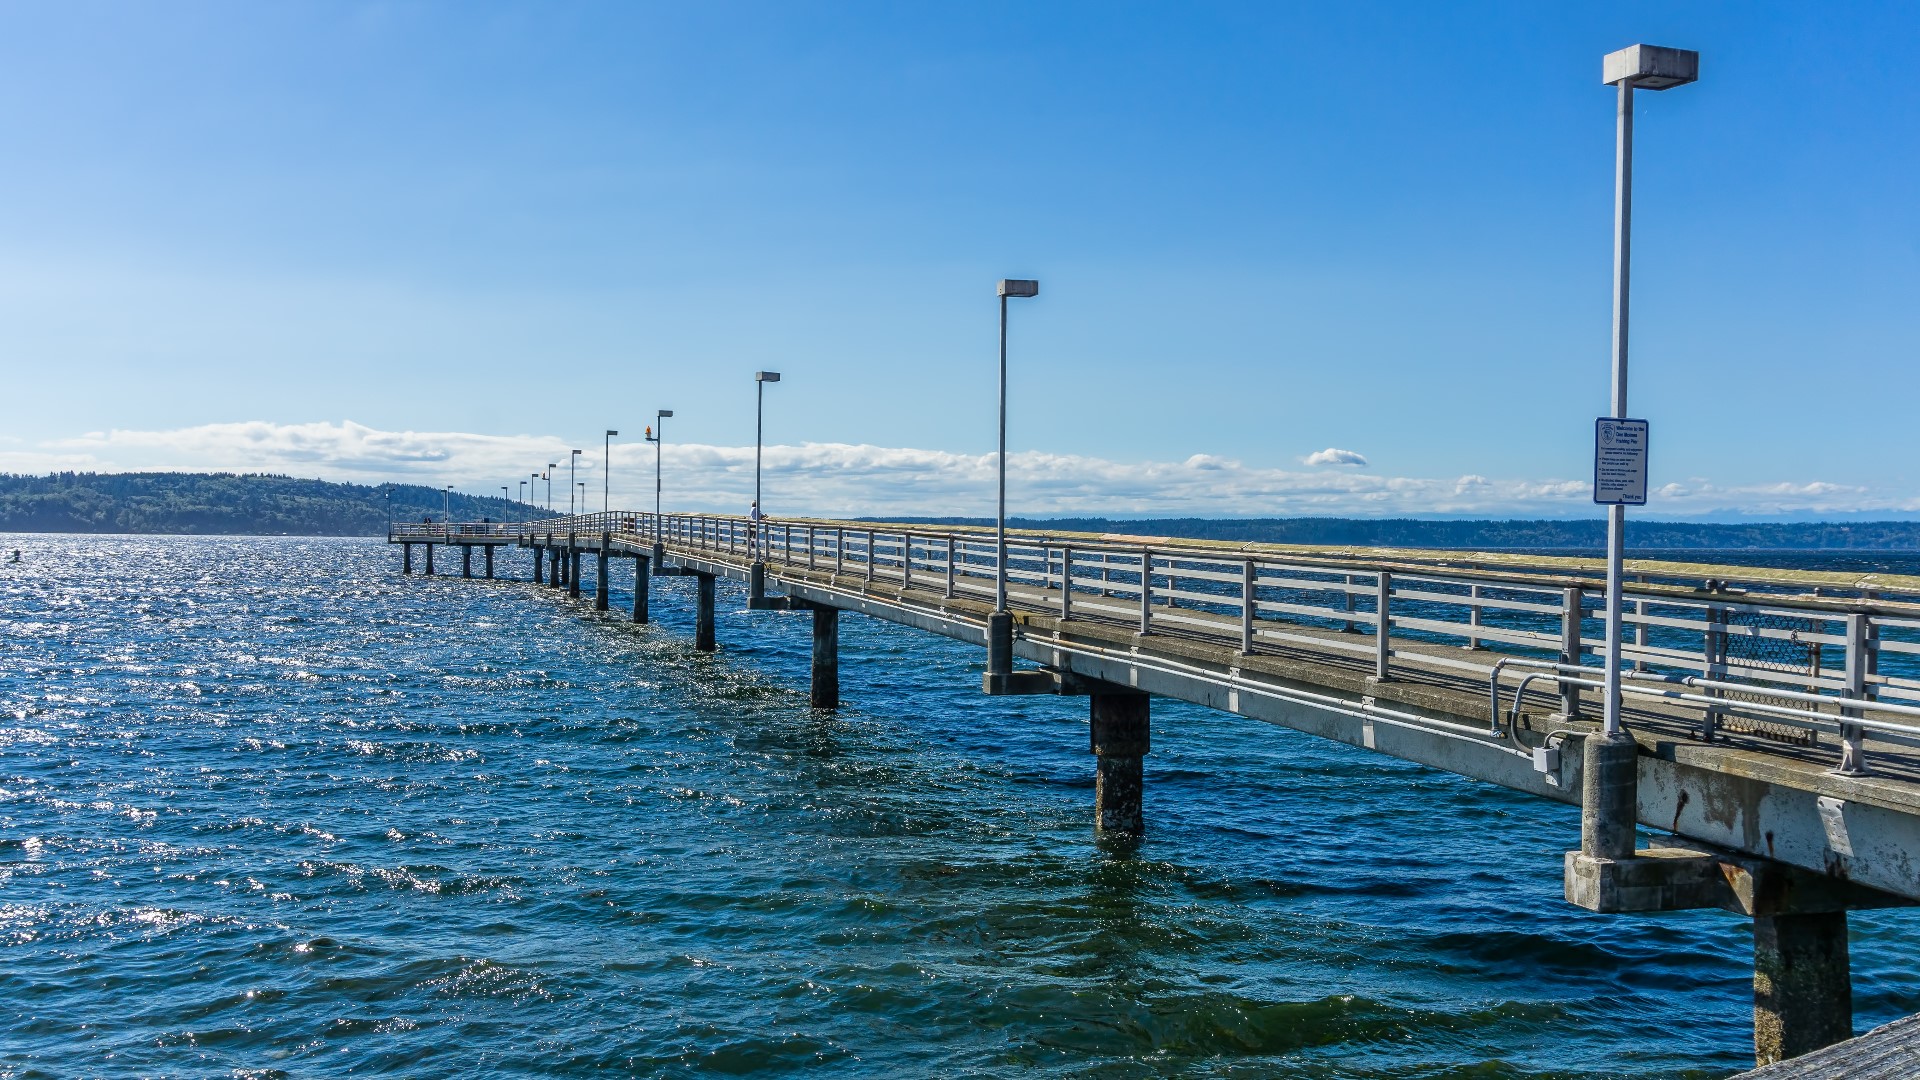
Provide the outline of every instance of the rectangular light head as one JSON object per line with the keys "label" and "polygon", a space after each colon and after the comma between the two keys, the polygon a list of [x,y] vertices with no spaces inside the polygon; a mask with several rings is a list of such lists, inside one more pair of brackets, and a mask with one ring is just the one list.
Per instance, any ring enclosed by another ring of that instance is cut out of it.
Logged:
{"label": "rectangular light head", "polygon": [[617,437],[620,433],[616,430],[608,429],[605,434],[610,437]]}
{"label": "rectangular light head", "polygon": [[664,418],[672,417],[674,414],[673,410],[663,410],[657,410],[657,417]]}
{"label": "rectangular light head", "polygon": [[1604,56],[1603,64],[1603,82],[1610,85],[1626,82],[1636,89],[1661,90],[1697,81],[1699,56],[1697,51],[1637,44]]}
{"label": "rectangular light head", "polygon": [[779,382],[781,378],[780,373],[768,371],[759,371],[755,373],[755,378],[757,382]]}
{"label": "rectangular light head", "polygon": [[1039,284],[1036,280],[1014,279],[1002,279],[998,285],[997,295],[1001,297],[1033,297],[1037,296]]}

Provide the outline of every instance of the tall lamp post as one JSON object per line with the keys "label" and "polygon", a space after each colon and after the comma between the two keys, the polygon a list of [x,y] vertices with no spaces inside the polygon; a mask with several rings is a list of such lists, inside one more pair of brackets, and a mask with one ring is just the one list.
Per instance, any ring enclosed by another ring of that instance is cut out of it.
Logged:
{"label": "tall lamp post", "polygon": [[1596,421],[1594,502],[1608,505],[1602,731],[1585,741],[1584,757],[1582,850],[1589,858],[1619,860],[1633,858],[1636,843],[1638,746],[1632,735],[1621,728],[1621,671],[1623,664],[1624,525],[1627,505],[1644,505],[1646,498],[1646,424],[1627,419],[1633,96],[1635,89],[1662,90],[1696,81],[1698,70],[1698,52],[1637,44],[1604,57],[1603,82],[1618,87],[1610,414]]}
{"label": "tall lamp post", "polygon": [[[569,467],[569,517],[575,516],[575,493],[573,489],[576,485],[582,486],[575,479],[577,462],[582,453],[581,449],[573,449],[570,454]],[[581,496],[583,502],[584,493],[582,489]]]}
{"label": "tall lamp post", "polygon": [[606,429],[603,444],[603,513],[610,513],[610,439],[619,435],[618,430]]}
{"label": "tall lamp post", "polygon": [[553,502],[551,488],[551,484],[553,471],[557,469],[557,463],[548,463],[546,472],[543,477],[545,479],[547,487],[547,504],[546,509],[549,516],[553,513]]}
{"label": "tall lamp post", "polygon": [[[761,507],[761,465],[763,448],[764,388],[767,383],[778,383],[781,379],[781,373],[770,371],[756,371],[755,375],[756,389],[756,444],[754,506]],[[761,511],[764,517],[764,507]]]}
{"label": "tall lamp post", "polygon": [[987,678],[990,690],[996,676],[1003,680],[1012,674],[1012,619],[1007,600],[1006,478],[1007,464],[1006,416],[1007,406],[1007,373],[1006,350],[1009,299],[1037,297],[1039,284],[1036,280],[1004,279],[997,284],[1000,313],[998,416],[998,478],[997,497],[995,609],[989,617]]}
{"label": "tall lamp post", "polygon": [[656,426],[650,426],[646,433],[646,440],[655,444],[656,448],[656,509],[654,521],[656,547],[663,539],[661,516],[661,452],[664,439],[664,419],[674,416],[673,409],[660,409],[656,415]]}
{"label": "tall lamp post", "polygon": [[450,499],[450,494],[453,489],[453,485],[446,485],[443,490],[443,525],[451,522]]}
{"label": "tall lamp post", "polygon": [[392,485],[389,483],[385,485],[386,508],[388,531],[390,536],[392,533],[393,520],[392,517]]}
{"label": "tall lamp post", "polygon": [[528,481],[524,480],[519,480],[519,496],[517,501],[519,504],[519,510],[523,515],[524,519],[526,504],[526,490]]}

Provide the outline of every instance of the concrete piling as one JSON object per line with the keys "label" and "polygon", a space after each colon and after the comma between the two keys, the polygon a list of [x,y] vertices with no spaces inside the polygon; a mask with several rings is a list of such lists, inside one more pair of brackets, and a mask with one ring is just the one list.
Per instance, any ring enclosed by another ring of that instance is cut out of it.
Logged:
{"label": "concrete piling", "polygon": [[467,579],[472,579],[472,544],[462,544],[462,578]]}
{"label": "concrete piling", "polygon": [[582,551],[576,546],[577,540],[570,535],[567,550],[568,599],[578,600],[581,595],[580,578]]}
{"label": "concrete piling", "polygon": [[816,709],[836,709],[840,702],[838,670],[838,641],[839,609],[816,604],[812,609],[812,648],[811,659],[810,706]]}
{"label": "concrete piling", "polygon": [[425,545],[425,564],[424,573],[428,576],[434,575],[434,564],[433,557],[435,544],[429,543]]}
{"label": "concrete piling", "polygon": [[635,582],[633,598],[632,623],[643,624],[649,621],[649,601],[651,568],[649,556],[635,556]]}
{"label": "concrete piling", "polygon": [[495,545],[489,544],[483,547],[485,577],[489,580],[494,579],[494,555]]}
{"label": "concrete piling", "polygon": [[1622,860],[1633,857],[1636,843],[1638,744],[1631,734],[1622,730],[1609,735],[1596,731],[1586,737],[1583,750],[1582,803],[1582,853],[1592,858]]}
{"label": "concrete piling", "polygon": [[605,611],[609,609],[608,553],[607,549],[608,537],[603,533],[601,539],[601,545],[596,556],[596,577],[594,597],[594,609],[600,611]]}
{"label": "concrete piling", "polygon": [[713,652],[717,650],[715,627],[715,576],[711,574],[696,573],[697,588],[695,638],[695,648],[700,651]]}
{"label": "concrete piling", "polygon": [[403,575],[412,573],[412,543],[403,543]]}
{"label": "concrete piling", "polygon": [[1091,692],[1089,710],[1091,752],[1096,755],[1095,805],[1097,826],[1102,831],[1137,836],[1144,832],[1143,799],[1143,759],[1150,749],[1150,696],[1116,687],[1111,692]]}
{"label": "concrete piling", "polygon": [[1756,1064],[1764,1066],[1817,1050],[1852,1037],[1852,1011],[1846,911],[1816,913],[1757,916],[1754,921],[1754,1020]]}

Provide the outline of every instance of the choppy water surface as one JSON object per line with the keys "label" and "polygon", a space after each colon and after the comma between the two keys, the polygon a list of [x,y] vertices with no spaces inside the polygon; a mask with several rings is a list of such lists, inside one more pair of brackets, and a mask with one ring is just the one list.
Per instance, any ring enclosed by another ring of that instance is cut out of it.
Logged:
{"label": "choppy water surface", "polygon": [[[1578,841],[1573,811],[1208,710],[1157,700],[1147,778],[1151,837],[1135,852],[1094,842],[1084,701],[980,697],[977,649],[852,616],[842,624],[844,710],[828,717],[805,707],[806,619],[755,612],[722,585],[719,656],[690,650],[690,581],[657,581],[655,626],[636,628],[523,582],[405,578],[377,540],[22,537],[26,563],[0,569],[0,1076],[750,1074],[1322,1077],[1721,1076],[1750,1061],[1748,928],[1718,912],[1644,919],[1588,917],[1560,901],[1560,854]],[[1920,1008],[1913,916],[1855,916],[1855,985],[1861,1026]]]}

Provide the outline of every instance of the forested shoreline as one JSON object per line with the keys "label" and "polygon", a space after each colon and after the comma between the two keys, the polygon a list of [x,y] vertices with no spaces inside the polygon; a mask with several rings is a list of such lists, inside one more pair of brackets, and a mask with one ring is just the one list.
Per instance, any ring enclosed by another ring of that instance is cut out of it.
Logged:
{"label": "forested shoreline", "polygon": [[[0,532],[288,535],[384,535],[390,507],[394,520],[519,520],[537,510],[510,500],[451,493],[416,484],[365,485],[265,474],[201,473],[67,473],[38,476],[0,474]],[[1595,519],[1559,520],[1370,519],[1317,517],[1244,519],[1060,517],[1012,519],[1016,528],[1278,543],[1500,549],[1596,549],[1604,542],[1605,522]],[[1641,550],[1711,549],[1790,550],[1920,550],[1920,521],[1690,523],[1629,519],[1629,547]],[[986,518],[888,518],[938,524],[991,524]]]}

